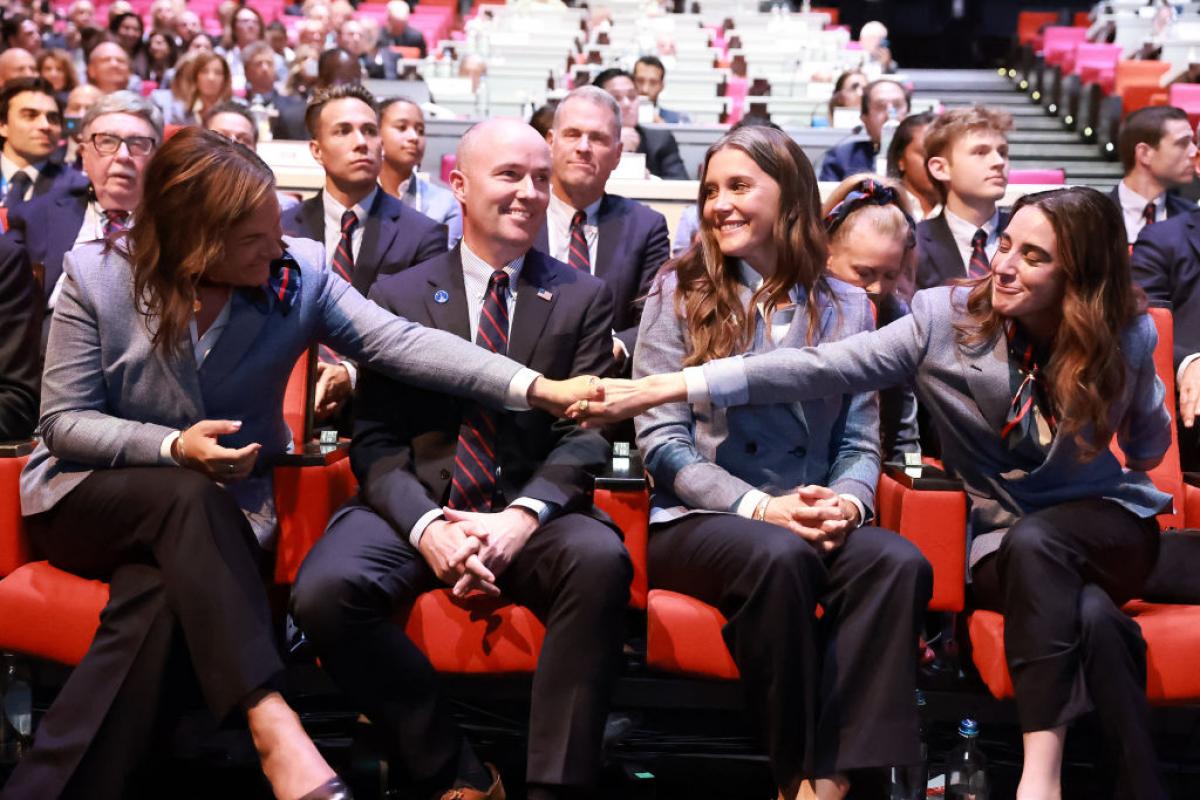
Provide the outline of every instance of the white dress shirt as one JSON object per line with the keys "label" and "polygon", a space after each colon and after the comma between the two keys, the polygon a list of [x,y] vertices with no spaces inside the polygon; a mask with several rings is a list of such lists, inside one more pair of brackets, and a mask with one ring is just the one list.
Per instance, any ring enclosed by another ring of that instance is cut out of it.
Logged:
{"label": "white dress shirt", "polygon": [[[467,304],[470,329],[476,336],[489,281],[497,268],[490,265],[473,252],[463,240],[461,250],[465,296]],[[500,268],[510,276],[506,302],[510,332],[516,306],[518,281],[524,260],[522,255]],[[519,497],[508,505],[527,509],[536,515],[540,524],[544,524],[556,510],[554,506],[530,497]],[[416,549],[424,532],[431,523],[443,517],[442,510],[437,507],[427,512],[418,519],[409,532],[409,541]],[[538,373],[523,369],[534,377]],[[525,388],[533,382],[531,377]]]}
{"label": "white dress shirt", "polygon": [[1143,214],[1147,203],[1153,202],[1155,206],[1155,223],[1165,221],[1167,216],[1166,191],[1162,192],[1156,198],[1145,198],[1128,187],[1123,180],[1118,183],[1117,191],[1129,244],[1134,243],[1145,225]]}
{"label": "white dress shirt", "polygon": [[994,212],[991,218],[981,226],[976,226],[972,223],[956,215],[948,209],[944,209],[943,213],[960,254],[962,261],[964,276],[968,274],[972,249],[972,239],[979,227],[987,232],[987,239],[985,243],[985,252],[989,262],[993,258],[998,247],[999,228],[999,208]]}
{"label": "white dress shirt", "polygon": [[[547,216],[547,229],[549,253],[552,257],[564,263],[569,263],[570,232],[571,224],[577,210],[551,192]],[[590,272],[595,275],[598,239],[598,210],[603,197],[583,209],[585,216],[583,231],[588,245]]]}
{"label": "white dress shirt", "polygon": [[31,197],[41,169],[45,164],[45,160],[23,167],[19,167],[0,152],[0,172],[3,178],[3,184],[0,188],[0,198],[4,198],[7,194],[8,188],[14,176],[19,172],[24,172],[30,177],[31,181],[25,192],[22,200],[27,200]]}
{"label": "white dress shirt", "polygon": [[[347,209],[342,205],[327,190],[322,192],[324,216],[324,240],[326,256],[326,268],[332,268],[333,256],[336,251],[341,239],[342,216]],[[380,188],[376,187],[358,203],[353,206],[353,210],[359,222],[351,234],[351,255],[356,263],[362,244],[364,228],[368,213]]]}

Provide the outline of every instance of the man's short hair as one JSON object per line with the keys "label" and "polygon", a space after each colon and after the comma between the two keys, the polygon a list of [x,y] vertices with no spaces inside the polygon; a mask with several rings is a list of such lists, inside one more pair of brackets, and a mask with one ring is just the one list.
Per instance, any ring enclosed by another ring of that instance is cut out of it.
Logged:
{"label": "man's short hair", "polygon": [[881,85],[886,84],[892,84],[900,88],[904,94],[906,110],[911,109],[911,91],[905,87],[898,81],[892,78],[880,78],[870,82],[864,87],[861,99],[861,113],[864,117],[868,114],[869,110],[871,96],[874,90]]}
{"label": "man's short hair", "polygon": [[9,108],[12,100],[18,95],[27,92],[31,92],[46,95],[55,101],[61,113],[61,106],[58,102],[55,91],[49,83],[41,77],[28,77],[16,78],[5,83],[0,93],[0,122],[7,124]]}
{"label": "man's short hair", "polygon": [[1138,110],[1130,114],[1121,126],[1118,139],[1118,153],[1125,175],[1129,174],[1135,165],[1137,144],[1145,143],[1156,148],[1161,141],[1166,123],[1170,120],[1190,121],[1187,115],[1182,109],[1172,106],[1150,106]]}
{"label": "man's short hair", "polygon": [[331,102],[344,99],[357,99],[369,106],[378,118],[379,108],[376,99],[367,89],[360,84],[338,84],[318,90],[313,96],[308,103],[305,115],[305,125],[311,137],[317,138],[320,115],[326,105]]}
{"label": "man's short hair", "polygon": [[602,107],[612,114],[615,137],[619,139],[621,124],[620,109],[615,99],[606,91],[595,85],[585,85],[572,90],[555,106],[552,124],[552,128],[557,128],[562,109],[571,100],[583,100]]}
{"label": "man's short hair", "polygon": [[[994,132],[1006,138],[1013,125],[1012,117],[1009,113],[977,104],[972,106],[948,111],[936,117],[925,131],[924,146],[927,166],[929,159],[936,157],[947,157],[957,141],[970,132]],[[931,179],[944,198],[946,191],[945,185],[930,174]]]}
{"label": "man's short hair", "polygon": [[657,56],[651,55],[643,55],[635,62],[633,70],[635,72],[638,65],[643,65],[655,68],[660,71],[660,77],[665,78],[665,67],[662,61]]}
{"label": "man's short hair", "polygon": [[268,43],[263,40],[257,40],[245,46],[241,52],[242,64],[248,64],[254,59],[263,53],[269,53],[273,59],[275,55],[274,51]]}
{"label": "man's short hair", "polygon": [[103,96],[90,107],[82,119],[80,130],[86,132],[97,118],[110,114],[121,113],[139,117],[145,120],[152,128],[156,141],[161,142],[163,137],[163,122],[161,112],[154,103],[134,92],[127,90],[121,90]]}
{"label": "man's short hair", "polygon": [[634,80],[632,74],[621,68],[614,67],[603,70],[592,79],[592,85],[604,89],[606,84],[616,78],[621,77],[628,78],[631,82]]}
{"label": "man's short hair", "polygon": [[250,124],[255,142],[258,140],[258,127],[254,117],[244,105],[231,101],[226,101],[217,104],[203,115],[202,121],[204,129],[209,129],[212,119],[221,114],[234,114],[244,119]]}

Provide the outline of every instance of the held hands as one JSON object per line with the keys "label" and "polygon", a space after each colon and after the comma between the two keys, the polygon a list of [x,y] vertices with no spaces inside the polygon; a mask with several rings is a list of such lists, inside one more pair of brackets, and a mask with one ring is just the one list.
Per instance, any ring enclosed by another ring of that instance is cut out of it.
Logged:
{"label": "held hands", "polygon": [[200,472],[213,480],[226,483],[246,478],[253,468],[261,447],[260,443],[252,443],[238,449],[232,449],[221,446],[217,441],[220,436],[235,433],[241,428],[241,421],[219,420],[203,420],[183,431],[172,445],[171,455],[180,466]]}
{"label": "held hands", "polygon": [[569,419],[579,421],[584,428],[592,428],[635,416],[653,407],[670,402],[682,402],[687,400],[687,389],[683,374],[678,372],[647,376],[636,380],[622,379],[605,379],[601,380],[601,397],[576,401],[566,409],[565,416]]}
{"label": "held hands", "polygon": [[848,535],[861,521],[857,506],[839,496],[826,486],[809,485],[797,488],[796,493],[773,498],[767,503],[765,521],[787,528],[811,543],[820,552],[827,553],[841,546]]}
{"label": "held hands", "polygon": [[342,405],[350,395],[352,390],[349,372],[343,364],[333,364],[317,361],[317,378],[314,403],[314,413],[317,420],[323,420],[333,415]]}

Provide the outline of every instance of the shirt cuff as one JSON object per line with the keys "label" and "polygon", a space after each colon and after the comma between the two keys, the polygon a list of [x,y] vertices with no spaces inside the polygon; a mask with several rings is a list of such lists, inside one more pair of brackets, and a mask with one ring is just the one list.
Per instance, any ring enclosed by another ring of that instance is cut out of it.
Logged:
{"label": "shirt cuff", "polygon": [[408,537],[410,543],[414,549],[418,549],[419,542],[427,527],[433,522],[443,518],[442,508],[433,508],[420,517],[410,530]]}
{"label": "shirt cuff", "polygon": [[529,390],[534,380],[541,377],[539,372],[523,367],[511,379],[506,392],[505,409],[516,411],[525,411],[531,408],[528,398]]}
{"label": "shirt cuff", "polygon": [[766,493],[759,490],[752,489],[746,492],[738,502],[735,508],[735,512],[741,517],[752,518],[755,511],[762,500],[769,497]]}
{"label": "shirt cuff", "polygon": [[556,504],[552,504],[529,497],[520,497],[509,504],[509,507],[517,507],[524,508],[534,513],[537,518],[540,526],[544,524],[551,518],[557,507]]}
{"label": "shirt cuff", "polygon": [[854,505],[857,509],[859,513],[859,520],[858,525],[861,526],[867,521],[867,515],[865,507],[861,500],[855,496],[847,493],[839,494],[839,498],[845,499]]}
{"label": "shirt cuff", "polygon": [[159,463],[163,465],[179,465],[173,456],[172,452],[174,443],[181,436],[181,431],[176,430],[168,434],[163,440],[160,446],[159,459]]}
{"label": "shirt cuff", "polygon": [[1194,361],[1200,357],[1200,353],[1195,353],[1185,357],[1181,362],[1176,374],[1176,385],[1178,386],[1182,381],[1183,375],[1189,365]]}
{"label": "shirt cuff", "polygon": [[356,388],[357,374],[357,367],[352,361],[344,360],[339,363],[347,370],[352,391]]}
{"label": "shirt cuff", "polygon": [[706,405],[709,401],[709,390],[707,380],[702,367],[697,366],[684,368],[683,372],[687,394],[688,403],[692,405]]}
{"label": "shirt cuff", "polygon": [[712,405],[720,407],[729,407],[745,405],[749,403],[749,387],[744,358],[740,356],[713,360],[698,368],[702,371],[706,384],[706,397]]}

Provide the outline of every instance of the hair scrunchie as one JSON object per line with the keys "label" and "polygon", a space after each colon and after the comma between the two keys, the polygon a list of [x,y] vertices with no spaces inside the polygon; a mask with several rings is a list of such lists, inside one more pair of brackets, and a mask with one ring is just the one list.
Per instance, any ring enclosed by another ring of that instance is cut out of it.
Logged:
{"label": "hair scrunchie", "polygon": [[827,234],[831,234],[856,210],[868,205],[883,206],[894,205],[903,215],[909,229],[906,247],[911,248],[915,246],[915,220],[901,207],[899,195],[895,188],[872,179],[868,178],[863,180],[826,214],[823,221]]}

